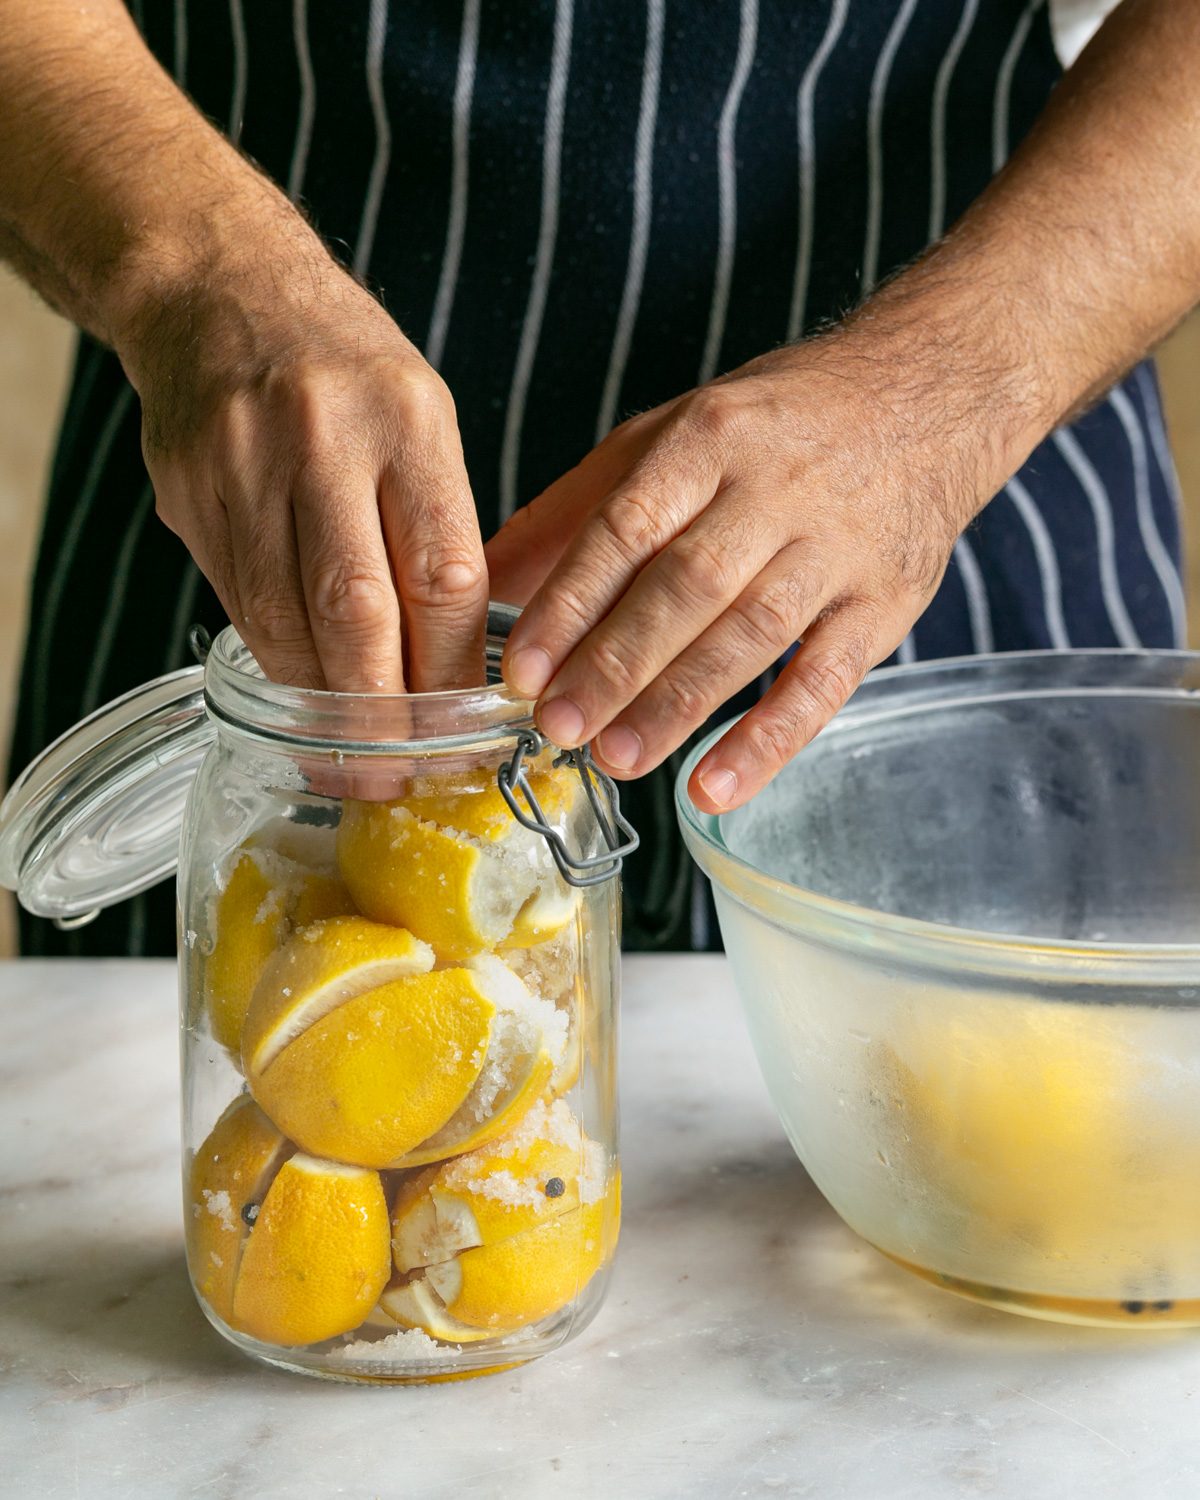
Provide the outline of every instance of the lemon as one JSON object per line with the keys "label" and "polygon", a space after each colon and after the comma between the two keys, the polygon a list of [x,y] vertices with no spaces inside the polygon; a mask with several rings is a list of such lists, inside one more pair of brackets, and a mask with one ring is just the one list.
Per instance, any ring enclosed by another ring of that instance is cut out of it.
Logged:
{"label": "lemon", "polygon": [[428,971],[431,953],[407,933],[359,919],[338,919],[301,930],[264,973],[246,1022],[243,1055],[251,1090],[264,1111],[287,1135],[311,1154],[378,1168],[406,1167],[467,1149],[512,1124],[546,1086],[565,1049],[565,1022],[552,1005],[534,998],[496,958],[481,954],[470,967]]}
{"label": "lemon", "polygon": [[265,1342],[289,1346],[319,1342],[358,1327],[374,1306],[390,1275],[387,1204],[378,1172],[297,1154],[284,1163],[270,1185],[243,1250],[234,1291],[232,1326]]}
{"label": "lemon", "polygon": [[580,904],[582,892],[577,888],[570,887],[555,870],[547,873],[516,916],[510,934],[499,944],[502,950],[523,950],[541,946],[562,935],[569,924],[573,923]]}
{"label": "lemon", "polygon": [[248,1076],[259,1076],[289,1043],[346,1001],[387,982],[429,971],[434,963],[433,951],[406,931],[354,917],[339,917],[309,923],[294,935],[265,965],[244,1022],[242,1037],[243,1066]]}
{"label": "lemon", "polygon": [[244,1239],[250,1230],[244,1212],[254,1213],[277,1169],[292,1147],[248,1096],[242,1094],[228,1106],[194,1157],[189,1174],[189,1209],[186,1220],[188,1264],[198,1293],[221,1319],[231,1322],[234,1293]]}
{"label": "lemon", "polygon": [[402,1327],[415,1327],[446,1341],[466,1342],[517,1329],[552,1315],[573,1299],[605,1262],[615,1245],[619,1217],[620,1175],[608,1172],[603,1148],[586,1138],[564,1104],[557,1102],[535,1106],[516,1130],[494,1144],[420,1175],[401,1188],[393,1215],[393,1255],[399,1277],[381,1296],[380,1309]]}
{"label": "lemon", "polygon": [[565,1103],[538,1101],[511,1132],[475,1150],[410,1177],[398,1190],[392,1218],[394,1259],[398,1271],[404,1273],[444,1261],[467,1249],[493,1244],[578,1208],[583,1197],[593,1201],[604,1192],[605,1155],[598,1143],[587,1139]]}
{"label": "lemon", "polygon": [[467,967],[497,1007],[483,1064],[469,1094],[447,1124],[405,1157],[402,1166],[413,1167],[469,1151],[513,1127],[560,1073],[568,1053],[568,1018],[548,1003],[534,997],[522,982],[498,958],[483,953],[470,960]]}
{"label": "lemon", "polygon": [[474,839],[461,838],[415,816],[402,804],[347,802],[339,830],[338,849],[342,875],[360,909],[375,920],[405,927],[433,945],[442,959],[460,960],[493,946],[511,931],[515,918],[537,882],[533,868],[512,866],[487,844]]}
{"label": "lemon", "polygon": [[265,842],[266,834],[260,831],[238,849],[230,861],[213,906],[212,927],[213,948],[203,968],[205,1002],[213,1035],[220,1045],[235,1053],[239,1050],[242,1027],[255,985],[271,956],[297,925],[354,910],[349,894],[335,871],[307,868]]}
{"label": "lemon", "polygon": [[1093,1257],[1112,1234],[1114,1173],[1128,1153],[1120,1128],[1130,1076],[1120,1034],[1106,1029],[1100,1008],[1005,1002],[980,1007],[971,1021],[941,1016],[935,1026],[915,1027],[893,1038],[880,1075],[905,1133],[905,1149],[922,1155],[921,1171],[949,1191],[978,1231],[1009,1234],[1053,1257]]}
{"label": "lemon", "polygon": [[[447,786],[431,779],[418,780],[404,799],[385,803],[346,801],[338,834],[338,859],[342,875],[360,910],[375,920],[404,926],[432,945],[443,960],[461,960],[515,938],[518,947],[542,941],[569,923],[578,903],[575,893],[560,879],[543,836],[525,828],[513,817],[491,773],[474,773]],[[563,829],[571,828],[578,808],[587,804],[574,772],[535,770],[529,776],[546,816]]]}

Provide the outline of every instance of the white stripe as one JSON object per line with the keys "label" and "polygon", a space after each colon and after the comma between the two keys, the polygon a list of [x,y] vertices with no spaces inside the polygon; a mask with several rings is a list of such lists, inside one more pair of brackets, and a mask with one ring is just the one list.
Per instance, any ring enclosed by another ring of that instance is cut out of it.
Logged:
{"label": "white stripe", "polygon": [[958,25],[940,66],[935,83],[931,117],[931,205],[928,237],[931,243],[940,238],[945,228],[947,187],[946,138],[946,113],[949,90],[953,74],[977,14],[978,0],[966,0]]}
{"label": "white stripe", "polygon": [[1164,422],[1161,399],[1147,367],[1144,362],[1137,367],[1135,375],[1148,417],[1151,442],[1162,477],[1177,510],[1182,507],[1182,497],[1177,473]]}
{"label": "white stripe", "polygon": [[1103,485],[1073,432],[1068,427],[1052,433],[1052,440],[1074,473],[1092,508],[1097,531],[1098,557],[1102,594],[1108,615],[1119,644],[1125,647],[1138,647],[1141,643],[1122,597],[1116,560],[1115,533],[1110,501]]}
{"label": "white stripe", "polygon": [[174,9],[174,48],[173,77],[180,88],[186,88],[187,64],[187,7],[186,0],[175,0]]}
{"label": "white stripe", "polygon": [[737,186],[736,181],[736,134],[738,113],[756,51],[758,16],[757,0],[741,0],[739,40],[733,73],[718,122],[717,145],[719,229],[713,293],[706,341],[698,381],[703,384],[715,376],[725,330],[736,243]]}
{"label": "white stripe", "polygon": [[849,0],[834,0],[825,32],[801,79],[797,95],[797,122],[799,169],[799,214],[797,255],[787,333],[788,342],[797,340],[803,331],[807,307],[814,228],[816,157],[814,110],[816,91],[820,75],[843,30],[849,10]]}
{"label": "white stripe", "polygon": [[918,0],[904,0],[882,47],[872,80],[868,110],[868,200],[861,287],[864,296],[873,289],[877,281],[882,223],[883,193],[883,121],[888,83],[897,51],[914,12]]}
{"label": "white stripe", "polygon": [[180,583],[177,603],[168,637],[168,652],[164,665],[164,671],[171,671],[189,663],[188,643],[187,638],[191,628],[195,624],[194,613],[196,599],[203,576],[198,567],[189,557]]}
{"label": "white stripe", "polygon": [[910,665],[918,661],[914,633],[910,632],[900,644],[897,650],[897,660],[900,665]]}
{"label": "white stripe", "polygon": [[1145,551],[1158,577],[1166,599],[1172,622],[1173,643],[1180,647],[1186,644],[1186,605],[1181,581],[1159,532],[1154,514],[1150,490],[1149,459],[1145,436],[1128,393],[1119,386],[1111,391],[1107,399],[1124,428],[1132,454],[1139,530]]}
{"label": "white stripe", "polygon": [[1026,41],[1036,12],[1045,4],[1045,0],[1030,0],[1019,19],[998,71],[993,106],[993,171],[998,172],[1007,160],[1009,152],[1011,87],[1017,64]]}
{"label": "white stripe", "polygon": [[953,550],[966,595],[972,638],[974,654],[990,654],[994,649],[994,639],[985,582],[973,548],[965,536],[960,536]]}
{"label": "white stripe", "polygon": [[465,233],[468,187],[470,120],[480,21],[480,0],[465,0],[453,108],[454,112],[450,201],[446,243],[425,351],[426,360],[436,369],[440,367],[456,290]]}
{"label": "white stripe", "polygon": [[287,187],[288,196],[293,200],[299,200],[306,171],[315,115],[315,80],[307,29],[307,0],[293,0],[293,32],[295,52],[300,81],[300,99],[297,125]]}
{"label": "white stripe", "polygon": [[81,715],[85,716],[98,706],[115,636],[120,623],[135,555],[144,527],[153,507],[154,492],[152,484],[147,481],[130,517],[108,586],[108,596],[104,614],[92,650],[92,661],[83,693]]}
{"label": "white stripe", "polygon": [[569,71],[574,0],[557,0],[545,121],[540,226],[529,298],[521,334],[509,397],[500,461],[500,521],[506,521],[516,509],[519,450],[529,386],[537,350],[555,251],[559,214],[559,185],[566,90]]}
{"label": "white stripe", "polygon": [[230,21],[233,50],[233,80],[228,135],[232,143],[236,145],[240,141],[244,120],[247,85],[247,40],[241,0],[229,0]]}
{"label": "white stripe", "polygon": [[652,173],[654,138],[659,94],[665,0],[647,0],[646,34],[638,124],[635,141],[632,225],[626,276],[595,433],[597,444],[610,430],[614,424],[641,296],[649,239],[652,204]]}
{"label": "white stripe", "polygon": [[[82,532],[90,512],[114,442],[133,400],[133,389],[126,382],[117,393],[101,433],[83,484],[60,542],[47,590],[36,641],[33,676],[33,700],[31,714],[31,730],[34,743],[39,749],[44,744],[49,660],[55,627],[59,618],[64,591],[69,578]],[[77,641],[73,643],[75,650],[86,650],[86,643]]]}
{"label": "white stripe", "polygon": [[391,132],[383,84],[382,69],[388,14],[388,0],[371,0],[367,32],[366,80],[375,130],[375,148],[353,261],[353,269],[359,277],[365,276],[370,262],[390,158]]}
{"label": "white stripe", "polygon": [[1071,644],[1063,613],[1061,579],[1054,542],[1037,505],[1022,481],[1015,477],[1009,481],[1004,490],[1028,530],[1035,553],[1040,577],[1048,639],[1054,649],[1069,649]]}

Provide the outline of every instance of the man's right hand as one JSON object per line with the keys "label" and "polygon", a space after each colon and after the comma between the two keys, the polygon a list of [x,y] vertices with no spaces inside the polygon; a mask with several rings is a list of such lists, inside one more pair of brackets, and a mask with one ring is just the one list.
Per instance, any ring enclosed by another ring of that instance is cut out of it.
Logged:
{"label": "man's right hand", "polygon": [[449,391],[380,305],[331,260],[305,226],[286,226],[243,261],[232,251],[194,283],[145,300],[159,310],[135,316],[117,348],[143,402],[143,448],[161,518],[184,541],[267,674],[279,682],[363,692],[435,689],[481,682],[487,586],[480,536]]}
{"label": "man's right hand", "polygon": [[144,448],[161,518],[183,539],[268,676],[286,683],[351,691],[426,690],[480,682],[488,579],[451,398],[444,384],[375,300],[336,264],[296,209],[206,122],[151,58],[120,0],[0,1],[0,250],[53,305],[116,349],[142,401]]}

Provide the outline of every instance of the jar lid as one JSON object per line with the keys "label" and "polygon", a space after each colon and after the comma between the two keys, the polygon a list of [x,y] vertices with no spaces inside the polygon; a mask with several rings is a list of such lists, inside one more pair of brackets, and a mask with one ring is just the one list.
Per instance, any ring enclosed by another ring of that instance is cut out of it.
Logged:
{"label": "jar lid", "polygon": [[0,806],[0,885],[15,891],[22,906],[35,915],[53,918],[62,926],[84,925],[102,909],[117,904],[168,877],[176,870],[186,798],[200,764],[217,731],[204,710],[203,667],[193,665],[144,684],[95,711],[41,752],[20,775]]}

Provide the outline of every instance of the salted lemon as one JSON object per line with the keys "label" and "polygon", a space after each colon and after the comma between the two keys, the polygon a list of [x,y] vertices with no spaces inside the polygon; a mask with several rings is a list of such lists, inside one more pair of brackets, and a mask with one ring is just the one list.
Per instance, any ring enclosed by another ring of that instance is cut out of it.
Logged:
{"label": "salted lemon", "polygon": [[[362,912],[376,920],[405,927],[433,945],[442,959],[460,960],[508,941],[523,946],[546,939],[571,921],[578,899],[558,874],[544,839],[515,820],[491,774],[475,773],[439,790],[433,781],[418,780],[403,800],[384,803],[347,801],[338,833],[338,856],[342,877]],[[533,771],[529,780],[548,819],[567,829],[584,799],[573,773]]]}
{"label": "salted lemon", "polygon": [[[212,915],[212,950],[204,965],[203,984],[206,1007],[213,1035],[220,1045],[236,1054],[240,1047],[242,1027],[255,986],[271,956],[297,925],[353,911],[352,899],[335,870],[303,865],[266,841],[265,831],[248,839],[232,856],[214,900]],[[287,847],[314,852],[300,834]]]}
{"label": "salted lemon", "polygon": [[243,1059],[252,1092],[266,1113],[289,1137],[313,1154],[377,1168],[407,1167],[467,1149],[512,1124],[546,1086],[565,1049],[565,1023],[553,1006],[537,999],[497,959],[482,954],[468,966],[428,972],[431,952],[405,932],[356,919],[338,919],[301,930],[270,966],[258,988],[245,1027]]}
{"label": "salted lemon", "polygon": [[393,1257],[399,1277],[381,1297],[380,1309],[402,1327],[417,1327],[442,1340],[466,1342],[513,1330],[552,1315],[578,1294],[607,1258],[615,1244],[619,1214],[619,1176],[608,1174],[605,1154],[598,1144],[587,1139],[565,1105],[560,1101],[531,1108],[517,1129],[493,1144],[419,1175],[401,1188],[393,1214]]}
{"label": "salted lemon", "polygon": [[198,1293],[221,1319],[232,1322],[234,1293],[244,1241],[270,1181],[292,1147],[248,1095],[241,1095],[228,1106],[194,1157],[189,1175],[186,1229],[188,1264]]}
{"label": "salted lemon", "polygon": [[339,829],[338,850],[342,876],[361,910],[377,921],[403,926],[432,944],[442,959],[460,960],[493,946],[511,932],[514,921],[537,882],[533,868],[512,865],[482,840],[452,833],[417,817],[403,804],[347,802]]}
{"label": "salted lemon", "polygon": [[337,917],[307,924],[270,958],[263,970],[244,1021],[242,1036],[243,1064],[248,1076],[259,1076],[290,1042],[343,1003],[387,982],[430,971],[434,963],[433,951],[407,931],[356,917]]}
{"label": "salted lemon", "polygon": [[266,1342],[282,1345],[311,1344],[357,1328],[375,1305],[389,1275],[388,1210],[378,1172],[296,1154],[281,1166],[266,1194],[243,1249],[234,1290],[232,1326]]}

